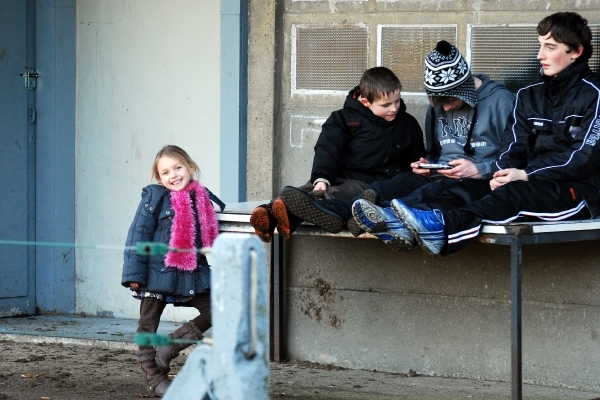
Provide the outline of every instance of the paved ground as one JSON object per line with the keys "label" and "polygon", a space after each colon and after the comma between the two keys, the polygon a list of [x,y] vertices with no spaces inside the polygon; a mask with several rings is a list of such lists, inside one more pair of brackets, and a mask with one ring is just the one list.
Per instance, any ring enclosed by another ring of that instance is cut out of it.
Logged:
{"label": "paved ground", "polygon": [[[44,399],[48,400],[133,399],[144,397],[144,388],[136,363],[133,336],[136,325],[136,320],[71,316],[67,317],[0,318],[0,400],[13,400]],[[383,400],[416,399],[484,399],[489,400],[510,399],[510,383],[503,382],[416,376],[339,368],[334,366],[299,362],[271,363],[270,398],[314,399],[379,399]],[[600,393],[585,392],[560,388],[523,385],[523,399],[569,399],[600,400]],[[160,334],[172,331],[178,324],[161,323]],[[174,361],[173,372],[177,372],[185,361],[185,354]]]}

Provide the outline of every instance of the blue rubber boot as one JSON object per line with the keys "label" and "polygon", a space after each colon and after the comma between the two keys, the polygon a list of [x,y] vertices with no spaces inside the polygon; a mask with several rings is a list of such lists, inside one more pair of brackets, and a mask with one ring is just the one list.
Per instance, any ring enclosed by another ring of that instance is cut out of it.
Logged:
{"label": "blue rubber boot", "polygon": [[439,255],[441,251],[447,242],[447,237],[444,231],[444,220],[442,212],[438,209],[430,210],[421,210],[409,207],[400,200],[396,199],[391,201],[391,206],[396,216],[405,223],[407,227],[415,237],[417,241],[426,252],[431,255]]}
{"label": "blue rubber boot", "polygon": [[404,252],[408,251],[414,246],[415,240],[413,235],[407,228],[404,223],[397,218],[391,208],[383,208],[375,205],[367,200],[360,199],[354,202],[352,210],[355,221],[365,231],[375,236],[397,252]]}

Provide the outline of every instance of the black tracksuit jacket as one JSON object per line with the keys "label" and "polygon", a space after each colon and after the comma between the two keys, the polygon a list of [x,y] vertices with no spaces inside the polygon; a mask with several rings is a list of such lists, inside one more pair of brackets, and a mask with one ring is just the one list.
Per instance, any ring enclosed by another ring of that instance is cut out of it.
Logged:
{"label": "black tracksuit jacket", "polygon": [[600,80],[589,68],[586,62],[575,62],[553,78],[544,77],[544,81],[522,89],[518,92],[514,113],[506,132],[507,141],[492,170],[511,168],[525,169],[529,180],[550,180],[567,182],[578,191],[585,200],[593,218],[598,215],[600,203],[598,197],[600,186]]}

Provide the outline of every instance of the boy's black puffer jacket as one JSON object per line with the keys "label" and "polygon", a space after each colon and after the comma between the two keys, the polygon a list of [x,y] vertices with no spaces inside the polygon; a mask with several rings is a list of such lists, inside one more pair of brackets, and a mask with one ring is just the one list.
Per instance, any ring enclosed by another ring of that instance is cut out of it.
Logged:
{"label": "boy's black puffer jacket", "polygon": [[425,154],[425,150],[422,130],[416,119],[406,111],[406,106],[402,99],[395,121],[389,122],[375,114],[358,100],[360,91],[357,86],[348,94],[343,109],[334,111],[322,126],[322,130],[316,143],[310,182],[312,183],[319,178],[327,179],[334,186],[337,178],[353,179],[371,183],[375,181],[389,179],[400,172],[411,171],[410,163],[417,161]]}
{"label": "boy's black puffer jacket", "polygon": [[[210,269],[205,255],[198,254],[198,267],[193,271],[189,272],[165,266],[163,255],[138,255],[135,249],[126,249],[124,253],[124,264],[121,284],[128,288],[130,282],[139,282],[140,290],[176,296],[192,296],[210,291]],[[150,185],[142,189],[142,198],[128,233],[126,247],[135,246],[139,242],[152,242],[169,243],[174,212],[170,200],[169,191],[161,185]],[[196,240],[197,246],[201,242],[199,234]]]}

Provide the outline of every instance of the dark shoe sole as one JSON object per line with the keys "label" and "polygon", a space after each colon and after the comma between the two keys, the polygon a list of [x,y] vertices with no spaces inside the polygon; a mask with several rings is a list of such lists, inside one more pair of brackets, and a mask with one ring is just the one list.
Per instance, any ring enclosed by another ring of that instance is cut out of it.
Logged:
{"label": "dark shoe sole", "polygon": [[376,204],[378,204],[379,200],[379,195],[375,190],[371,189],[367,189],[361,194],[359,198],[362,199],[366,200],[371,203]]}
{"label": "dark shoe sole", "polygon": [[319,208],[317,202],[322,200],[313,199],[311,196],[300,190],[292,187],[287,187],[283,189],[281,196],[285,204],[291,213],[331,233],[340,233],[344,228],[344,222],[340,216],[324,209]]}
{"label": "dark shoe sole", "polygon": [[253,211],[250,218],[250,225],[255,229],[255,233],[259,236],[262,241],[267,243],[271,242],[272,236],[272,232],[274,229],[268,210],[262,206],[257,206]]}
{"label": "dark shoe sole", "polygon": [[354,237],[357,237],[366,232],[362,229],[362,228],[356,221],[354,217],[352,217],[347,220],[346,224],[348,229]]}
{"label": "dark shoe sole", "polygon": [[276,225],[278,233],[287,239],[291,237],[292,232],[291,228],[290,217],[286,205],[280,196],[274,200],[272,207],[272,211],[274,216],[276,220]]}

